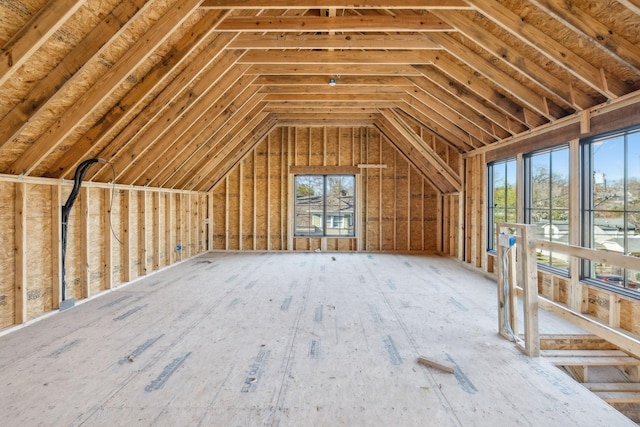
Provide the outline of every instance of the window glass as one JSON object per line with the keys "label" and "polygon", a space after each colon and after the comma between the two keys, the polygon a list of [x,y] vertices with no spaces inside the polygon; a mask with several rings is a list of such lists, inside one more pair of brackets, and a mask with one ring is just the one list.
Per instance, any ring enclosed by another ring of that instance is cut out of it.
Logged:
{"label": "window glass", "polygon": [[496,247],[495,224],[505,222],[516,222],[517,218],[516,204],[517,204],[516,186],[517,172],[515,160],[511,159],[510,160],[502,161],[489,164],[487,169],[488,177],[488,186],[487,192],[488,196],[487,235],[488,249],[493,251]]}
{"label": "window glass", "polygon": [[295,209],[294,228],[296,236],[327,236],[334,237],[355,235],[355,176],[351,175],[296,175],[294,180],[295,192]]}
{"label": "window glass", "polygon": [[[635,130],[608,137],[588,141],[583,145],[584,173],[584,182],[587,187],[583,203],[583,220],[587,231],[584,244],[589,247],[601,250],[615,252],[633,256],[640,256],[640,131]],[[586,262],[583,274],[587,277],[612,285],[633,289],[640,289],[640,270],[626,269],[602,263]]]}
{"label": "window glass", "polygon": [[[528,223],[535,225],[537,239],[565,243],[569,242],[569,148],[565,146],[560,148],[532,154],[525,157],[526,185],[525,192],[527,196],[525,200],[525,216]],[[537,249],[537,263],[564,269],[568,269],[568,256],[546,250]]]}

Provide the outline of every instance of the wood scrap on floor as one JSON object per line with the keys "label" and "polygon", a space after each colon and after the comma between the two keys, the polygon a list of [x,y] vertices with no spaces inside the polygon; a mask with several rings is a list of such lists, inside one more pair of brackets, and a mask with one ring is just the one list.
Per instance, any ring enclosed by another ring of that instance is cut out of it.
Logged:
{"label": "wood scrap on floor", "polygon": [[418,363],[422,364],[422,365],[435,368],[448,373],[455,373],[456,366],[447,362],[440,361],[430,358],[423,356],[418,356]]}

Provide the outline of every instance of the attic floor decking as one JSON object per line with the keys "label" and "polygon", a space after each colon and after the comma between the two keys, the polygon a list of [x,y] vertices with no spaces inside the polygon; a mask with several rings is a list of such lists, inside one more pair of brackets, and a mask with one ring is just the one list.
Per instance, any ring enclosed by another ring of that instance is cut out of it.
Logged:
{"label": "attic floor decking", "polygon": [[[448,258],[408,255],[300,253],[209,253],[87,302],[0,338],[0,417],[12,425],[161,425],[248,426],[252,425],[373,426],[517,426],[615,426],[636,425],[542,358],[528,358],[497,334],[496,286],[492,281]],[[457,365],[455,376],[415,363],[419,354]],[[542,312],[543,326],[566,327]]]}

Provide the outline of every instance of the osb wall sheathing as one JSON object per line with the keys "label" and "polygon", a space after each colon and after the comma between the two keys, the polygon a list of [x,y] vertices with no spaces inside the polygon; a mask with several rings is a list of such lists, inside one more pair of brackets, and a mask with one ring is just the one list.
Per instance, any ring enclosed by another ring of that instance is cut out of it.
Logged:
{"label": "osb wall sheathing", "polygon": [[[307,127],[277,127],[251,151],[211,190],[213,205],[213,248],[220,250],[286,250],[290,225],[287,217],[289,204],[288,183],[290,166],[355,166],[359,164],[385,165],[383,167],[361,168],[359,193],[361,221],[359,235],[363,251],[408,251],[431,252],[438,250],[442,246],[437,240],[438,215],[437,208],[441,202],[440,195],[429,182],[389,141],[373,128]],[[354,251],[358,249],[357,238],[291,238],[292,250],[305,251],[320,249],[330,251]]]}
{"label": "osb wall sheathing", "polygon": [[603,291],[593,288],[589,288],[588,293],[588,314],[593,316],[598,319],[607,323],[609,319],[609,311],[610,303],[609,294]]}
{"label": "osb wall sheathing", "polygon": [[[111,287],[115,288],[125,282],[124,265],[129,265],[131,280],[155,269],[153,259],[159,247],[159,267],[171,264],[167,255],[167,239],[172,231],[174,242],[187,242],[186,253],[176,256],[172,262],[202,252],[207,247],[200,241],[206,212],[200,207],[208,201],[205,193],[174,192],[147,190],[133,190],[85,184],[71,211],[68,225],[67,248],[65,260],[67,298],[81,299],[109,289],[107,265],[107,239],[111,240]],[[67,199],[72,187],[70,183],[42,179],[24,184],[8,180],[0,180],[0,238],[5,243],[0,249],[0,329],[16,324],[16,232],[16,185],[24,185],[26,198],[24,251],[26,287],[26,320],[31,320],[57,307],[54,290],[58,282],[54,262],[60,249],[54,241],[54,228],[61,226],[54,219]],[[180,219],[181,230],[169,230],[166,221],[167,214]],[[125,235],[126,223],[124,201],[126,192],[130,192],[128,239]],[[160,202],[160,220],[154,223],[153,199],[157,196]],[[140,243],[146,246],[146,271],[141,270]],[[174,204],[171,212],[166,212],[168,196],[184,201]],[[123,258],[126,243],[130,257],[128,264]],[[191,225],[191,234],[185,226],[188,221]],[[59,191],[60,205],[55,195]],[[191,198],[191,206],[185,202]],[[145,230],[139,229],[144,222]]]}

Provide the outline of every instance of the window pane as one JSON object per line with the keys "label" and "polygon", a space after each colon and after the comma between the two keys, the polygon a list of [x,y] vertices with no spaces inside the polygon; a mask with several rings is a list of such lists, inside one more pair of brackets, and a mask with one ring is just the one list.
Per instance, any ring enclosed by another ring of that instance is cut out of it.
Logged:
{"label": "window pane", "polygon": [[[548,210],[550,203],[551,176],[550,173],[550,153],[543,153],[531,157],[531,178],[530,176],[532,198],[531,199],[531,220],[533,224],[542,221],[549,221]],[[538,216],[542,213],[542,217]]]}
{"label": "window pane", "polygon": [[636,132],[628,135],[627,150],[627,162],[628,174],[627,187],[628,221],[630,229],[629,232],[629,245],[628,252],[636,256],[640,256],[640,132]]}
{"label": "window pane", "polygon": [[516,160],[508,160],[495,163],[488,165],[488,186],[487,190],[490,197],[490,205],[488,205],[487,214],[488,249],[491,250],[496,248],[495,224],[505,222],[516,222],[516,206],[517,202],[516,193]]}
{"label": "window pane", "polygon": [[598,211],[594,213],[593,226],[593,234],[594,248],[610,251],[624,253],[624,212],[603,211],[603,212]]}
{"label": "window pane", "polygon": [[322,235],[323,231],[323,214],[324,210],[323,191],[323,176],[305,176],[295,176],[295,235]]}
{"label": "window pane", "polygon": [[516,169],[516,161],[511,161],[506,163],[506,207],[515,209],[517,204],[516,193],[516,182],[517,176]]}
{"label": "window pane", "polygon": [[326,235],[331,236],[347,236],[354,235],[354,223],[353,218],[354,214],[355,192],[355,176],[328,175],[327,180],[326,203],[326,213],[328,218],[327,223]]}
{"label": "window pane", "polygon": [[551,198],[551,206],[554,208],[563,208],[564,211],[569,208],[569,149],[564,149],[551,152],[551,165],[552,165],[550,178]]}
{"label": "window pane", "polygon": [[[526,182],[526,192],[529,196],[525,202],[526,220],[535,226],[536,237],[541,240],[554,241],[568,243],[569,223],[568,209],[569,205],[569,151],[568,147],[557,149],[534,154],[525,158],[525,169],[528,174]],[[565,269],[568,268],[568,258],[564,255],[547,251],[538,250],[538,263]]]}
{"label": "window pane", "polygon": [[593,209],[598,210],[620,210],[623,208],[624,182],[624,138],[622,136],[611,139],[592,143],[593,173],[593,194],[594,198]]}

